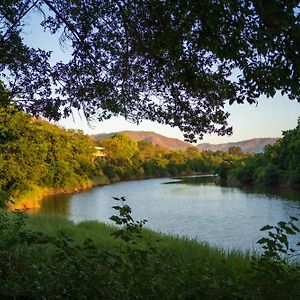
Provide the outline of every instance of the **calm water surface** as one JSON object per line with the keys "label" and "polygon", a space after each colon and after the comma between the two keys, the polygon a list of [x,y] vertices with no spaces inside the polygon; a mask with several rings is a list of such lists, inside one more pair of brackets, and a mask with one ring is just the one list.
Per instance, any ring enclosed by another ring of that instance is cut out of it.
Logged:
{"label": "calm water surface", "polygon": [[[286,189],[276,190],[242,189],[234,187],[220,186],[216,177],[188,177],[175,179],[164,178],[122,182],[102,187],[98,187],[78,194],[49,197],[44,200],[38,212],[52,214],[61,214],[76,222],[87,220],[97,220],[110,223],[109,217],[115,213],[111,207],[117,203],[112,197],[126,196],[128,205],[133,209],[133,217],[138,220],[143,219],[148,220],[147,227],[157,231],[204,241],[226,248],[256,249],[256,242],[262,235],[258,229],[267,224],[275,224],[279,221],[288,219],[290,215],[300,218],[300,192]],[[299,235],[292,240],[300,239]]]}

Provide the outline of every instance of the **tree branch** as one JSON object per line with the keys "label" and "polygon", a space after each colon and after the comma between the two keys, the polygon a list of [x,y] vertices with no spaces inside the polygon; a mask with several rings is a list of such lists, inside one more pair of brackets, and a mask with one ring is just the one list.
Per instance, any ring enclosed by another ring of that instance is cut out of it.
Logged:
{"label": "tree branch", "polygon": [[51,2],[47,0],[43,0],[43,1],[48,7],[51,10],[55,13],[56,17],[60,19],[67,27],[79,43],[83,46],[84,46],[84,42],[82,38],[78,32],[76,30],[73,24],[72,24],[61,14],[60,13],[54,6]]}
{"label": "tree branch", "polygon": [[0,42],[4,42],[5,39],[9,34],[20,22],[29,11],[37,4],[38,0],[34,1],[32,5],[28,7],[31,1],[29,0],[28,0],[23,7],[20,12],[18,17],[15,21],[8,29],[2,37],[1,36]]}

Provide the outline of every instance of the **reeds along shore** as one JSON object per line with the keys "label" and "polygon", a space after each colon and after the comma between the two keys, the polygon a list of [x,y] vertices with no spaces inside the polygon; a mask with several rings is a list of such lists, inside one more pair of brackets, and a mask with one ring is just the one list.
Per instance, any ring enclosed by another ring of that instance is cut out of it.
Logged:
{"label": "reeds along shore", "polygon": [[24,216],[18,212],[14,214],[0,210],[0,221],[4,226],[0,226],[1,245],[0,250],[1,258],[0,294],[1,298],[44,298],[49,299],[63,297],[67,298],[112,299],[279,299],[296,299],[300,291],[300,274],[299,265],[292,265],[281,262],[274,264],[260,259],[259,254],[247,253],[239,251],[228,251],[216,248],[207,244],[165,235],[142,229],[131,235],[133,226],[129,231],[94,221],[88,221],[76,224],[62,217],[45,215]]}

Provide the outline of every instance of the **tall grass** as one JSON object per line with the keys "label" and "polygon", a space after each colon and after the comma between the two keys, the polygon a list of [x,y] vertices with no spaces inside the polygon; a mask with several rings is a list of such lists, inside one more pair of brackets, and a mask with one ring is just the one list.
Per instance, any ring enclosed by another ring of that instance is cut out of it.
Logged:
{"label": "tall grass", "polygon": [[75,299],[252,299],[296,299],[300,292],[300,276],[299,268],[283,264],[275,264],[264,261],[253,269],[253,259],[250,254],[237,251],[228,251],[195,241],[162,234],[142,229],[124,213],[118,220],[125,220],[122,229],[94,221],[87,221],[76,224],[60,216],[46,215],[34,215],[26,218],[21,214],[15,216],[6,212],[0,211],[0,298]]}
{"label": "tall grass", "polygon": [[61,216],[56,215],[38,214],[36,215],[31,215],[28,219],[27,228],[33,231],[39,231],[49,235],[58,237],[62,234],[66,234],[78,244],[82,244],[86,239],[92,239],[94,243],[97,247],[103,247],[108,249],[114,247],[118,242],[111,236],[112,232],[116,230],[116,227],[96,221],[85,221],[78,224],[74,224],[74,223]]}
{"label": "tall grass", "polygon": [[[158,233],[144,228],[143,233],[144,239],[150,244],[155,245],[159,250],[168,252],[172,257],[176,257],[177,262],[183,264],[190,264],[190,263],[202,265],[208,263],[217,268],[225,265],[236,273],[250,269],[251,253],[244,252],[236,250],[227,250],[212,246],[205,242],[201,242],[185,238],[175,237],[170,235]],[[61,216],[45,215],[31,215],[27,225],[29,230],[40,231],[49,235],[57,237],[63,233],[71,238],[76,244],[81,244],[88,239],[92,239],[95,245],[102,249],[111,250],[120,245],[120,241],[113,237],[112,234],[118,227],[94,221],[85,221],[78,224],[75,224]]]}

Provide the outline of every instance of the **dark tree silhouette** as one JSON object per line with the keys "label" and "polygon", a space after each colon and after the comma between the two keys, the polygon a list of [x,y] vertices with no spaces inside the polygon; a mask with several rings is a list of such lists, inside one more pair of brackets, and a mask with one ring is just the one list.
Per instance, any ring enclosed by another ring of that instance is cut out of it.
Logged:
{"label": "dark tree silhouette", "polygon": [[[14,102],[28,112],[56,119],[70,114],[72,108],[82,108],[87,118],[94,116],[102,120],[114,115],[121,115],[136,122],[147,119],[179,127],[190,140],[207,132],[215,132],[221,135],[231,133],[231,128],[227,123],[228,113],[224,111],[225,103],[255,103],[261,94],[271,97],[278,91],[292,99],[300,101],[299,90],[300,69],[299,52],[300,47],[299,10],[299,1],[287,0],[225,0],[221,1],[215,0],[202,1],[196,0],[30,0],[9,0],[0,2],[0,68],[5,86],[10,92]],[[30,10],[43,14],[44,20],[40,25],[53,34],[62,34],[60,40],[72,45],[72,58],[67,62],[60,62],[50,66],[49,59],[51,54],[41,49],[34,49],[25,45],[20,35],[25,26],[23,19]]]}

